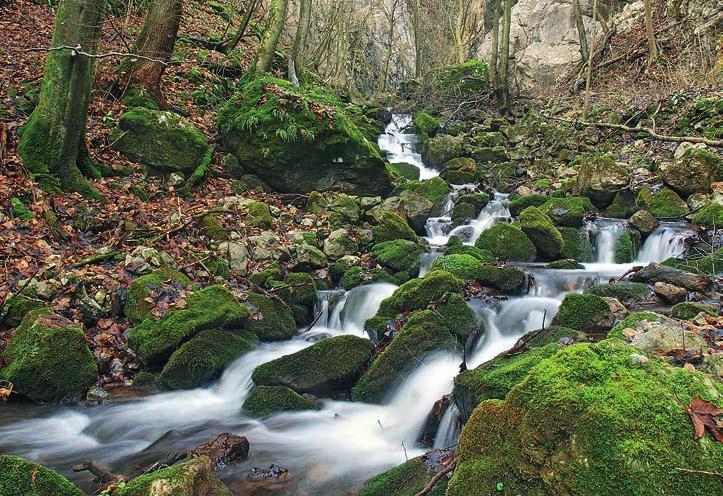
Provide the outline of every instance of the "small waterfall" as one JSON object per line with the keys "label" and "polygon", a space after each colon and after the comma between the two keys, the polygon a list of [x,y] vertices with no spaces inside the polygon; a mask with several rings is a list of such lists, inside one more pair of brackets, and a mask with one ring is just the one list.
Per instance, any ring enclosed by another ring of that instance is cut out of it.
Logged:
{"label": "small waterfall", "polygon": [[440,422],[433,444],[433,449],[443,449],[456,445],[460,432],[460,425],[459,412],[455,404],[451,403],[447,408]]}
{"label": "small waterfall", "polygon": [[442,255],[441,251],[434,250],[434,251],[423,253],[420,257],[420,265],[419,278],[423,277],[429,272],[434,261]]}
{"label": "small waterfall", "polygon": [[684,224],[672,223],[661,223],[647,238],[642,247],[635,261],[641,263],[660,262],[670,258],[678,257],[684,254],[686,248],[685,241],[688,236],[692,233],[690,227]]}
{"label": "small waterfall", "polygon": [[367,319],[376,314],[382,301],[392,295],[398,287],[392,283],[374,283],[357,287],[347,292],[337,291],[338,297],[338,302],[328,314],[328,319],[322,323],[320,319],[321,327],[335,334],[352,334],[365,337],[364,324]]}
{"label": "small waterfall", "polygon": [[594,242],[595,261],[599,264],[615,264],[615,252],[617,241],[625,232],[628,226],[626,221],[616,219],[598,218],[586,224],[588,235],[592,237]]}
{"label": "small waterfall", "polygon": [[415,134],[407,132],[412,124],[412,116],[408,114],[392,114],[391,122],[386,127],[384,134],[380,135],[378,139],[378,144],[381,150],[387,152],[387,158],[390,163],[407,163],[416,166],[420,171],[420,180],[433,178],[439,175],[439,171],[428,167],[423,163],[421,154],[417,152],[418,146],[418,139]]}

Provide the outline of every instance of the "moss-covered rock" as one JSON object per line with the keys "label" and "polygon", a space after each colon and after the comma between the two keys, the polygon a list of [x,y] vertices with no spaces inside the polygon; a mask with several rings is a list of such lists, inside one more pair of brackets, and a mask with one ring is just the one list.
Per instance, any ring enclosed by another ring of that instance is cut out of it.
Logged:
{"label": "moss-covered rock", "polygon": [[404,190],[399,194],[400,205],[409,224],[416,232],[423,233],[427,219],[431,216],[435,206],[433,202],[429,200],[416,191],[408,190]]}
{"label": "moss-covered rock", "polygon": [[51,470],[17,456],[0,454],[0,493],[4,496],[84,496],[83,492],[66,478]]}
{"label": "moss-covered rock", "polygon": [[615,341],[608,340],[595,344],[577,344],[567,347],[533,367],[525,379],[508,393],[504,400],[488,400],[479,405],[464,428],[456,453],[457,465],[446,496],[486,496],[502,488],[508,494],[552,495],[557,494],[593,495],[624,494],[706,495],[719,493],[723,487],[720,478],[683,474],[677,468],[694,467],[698,470],[717,470],[718,461],[723,455],[723,444],[714,442],[707,433],[702,441],[692,437],[693,426],[684,407],[697,395],[719,404],[722,390],[702,373],[670,367],[658,359],[642,364],[631,359],[636,349]]}
{"label": "moss-covered rock", "polygon": [[161,378],[166,385],[175,389],[192,389],[219,376],[223,370],[242,354],[252,349],[258,342],[258,336],[247,331],[230,332],[217,329],[208,329],[201,332],[182,345],[171,356],[165,365],[161,374]]}
{"label": "moss-covered rock", "polygon": [[252,379],[256,385],[277,386],[284,386],[299,392],[307,392],[320,395],[326,395],[348,390],[359,376],[363,368],[372,357],[374,346],[369,340],[350,335],[344,335],[326,339],[291,355],[287,355],[257,367],[252,374]]}
{"label": "moss-covered rock", "polygon": [[620,264],[629,263],[635,261],[636,250],[635,243],[632,235],[630,231],[623,232],[616,241],[614,251],[614,259],[615,263]]}
{"label": "moss-covered rock", "polygon": [[605,209],[605,216],[610,218],[627,219],[638,210],[635,194],[630,190],[626,189],[616,193],[612,203]]}
{"label": "moss-covered rock", "polygon": [[113,147],[131,160],[156,169],[188,173],[192,172],[205,161],[210,161],[207,155],[210,149],[206,138],[187,121],[173,112],[154,110],[143,107],[136,107],[124,113],[121,117],[118,126],[111,134],[109,139]]}
{"label": "moss-covered rock", "polygon": [[62,316],[53,314],[48,310],[43,308],[29,312],[16,329],[2,356],[6,363],[5,368],[0,369],[0,378],[10,382],[14,385],[14,391],[38,402],[72,401],[81,399],[86,389],[97,380],[98,368],[85,339],[83,329]]}
{"label": "moss-covered rock", "polygon": [[584,269],[584,266],[573,259],[563,259],[548,263],[545,267],[549,269],[566,270],[579,270]]}
{"label": "moss-covered rock", "polygon": [[563,251],[564,245],[564,240],[561,234],[554,226],[549,217],[536,207],[531,206],[521,212],[519,218],[519,225],[523,231],[536,247],[538,258],[545,261],[553,260]]}
{"label": "moss-covered rock", "polygon": [[604,155],[591,158],[583,162],[578,172],[577,179],[577,189],[580,195],[588,197],[598,208],[605,208],[612,202],[615,196],[616,192],[627,186],[629,181],[629,172],[624,166],[616,162],[614,158],[610,155]]}
{"label": "moss-covered rock", "polygon": [[658,322],[665,317],[655,312],[642,311],[644,312],[636,312],[629,315],[623,320],[615,325],[608,333],[608,338],[614,338],[624,340],[628,339],[624,335],[623,330],[630,328],[635,328],[638,323],[646,321],[651,322]]}
{"label": "moss-covered rock", "polygon": [[535,260],[537,256],[537,250],[535,246],[522,229],[516,225],[505,223],[498,223],[481,233],[475,244],[477,248],[491,252],[498,260],[530,262]]}
{"label": "moss-covered rock", "polygon": [[573,293],[566,295],[559,309],[557,314],[553,320],[551,325],[566,327],[585,332],[594,333],[607,332],[612,326],[614,322],[614,318],[607,302],[601,297],[591,294],[580,294]]}
{"label": "moss-covered rock", "polygon": [[177,290],[190,285],[191,281],[187,276],[170,267],[164,267],[149,274],[144,275],[137,278],[131,283],[123,310],[126,317],[131,324],[137,324],[149,317],[154,305],[152,301],[147,300],[151,299],[152,292],[160,290],[165,284]]}
{"label": "moss-covered rock", "polygon": [[376,260],[381,266],[394,272],[405,272],[416,275],[419,269],[420,259],[423,249],[416,243],[412,241],[399,239],[380,243],[373,246],[372,252]]}
{"label": "moss-covered rock", "polygon": [[423,146],[422,155],[424,163],[431,167],[442,169],[445,163],[455,158],[461,157],[465,155],[464,142],[462,137],[448,135],[446,134],[440,134],[426,141]]}
{"label": "moss-covered rock", "polygon": [[16,197],[10,197],[10,205],[11,203],[13,217],[22,221],[28,222],[34,219],[35,217],[33,213],[23,202],[20,198]]}
{"label": "moss-covered rock", "polygon": [[2,323],[10,327],[15,327],[19,325],[27,314],[34,310],[44,308],[45,304],[39,299],[35,290],[29,285],[19,292],[10,296],[5,302],[2,307]]}
{"label": "moss-covered rock", "polygon": [[551,198],[545,195],[529,195],[527,196],[518,196],[513,198],[510,202],[508,207],[512,216],[517,217],[525,209],[530,206],[539,207],[545,204]]}
{"label": "moss-covered rock", "polygon": [[402,163],[397,163],[387,164],[387,169],[391,175],[395,180],[403,179],[413,181],[419,181],[421,172],[419,168],[413,164],[401,162]]}
{"label": "moss-covered rock", "polygon": [[134,479],[113,491],[110,496],[194,496],[198,495],[211,496],[231,496],[231,492],[214,474],[213,464],[209,458],[201,457],[148,473]]}
{"label": "moss-covered rock", "polygon": [[563,198],[551,198],[541,206],[539,207],[541,211],[549,216],[557,226],[573,227],[577,228],[583,225],[586,214],[597,211],[589,199],[584,197],[565,197]]}
{"label": "moss-covered rock", "polygon": [[440,206],[451,189],[448,183],[440,177],[434,177],[432,178],[420,181],[410,181],[400,186],[397,190],[398,192],[407,191],[412,191],[420,195],[432,203],[436,208]]}
{"label": "moss-covered rock", "polygon": [[223,145],[234,154],[242,165],[277,190],[287,192],[302,192],[335,190],[350,193],[364,193],[387,194],[391,189],[391,180],[378,149],[372,140],[378,129],[355,105],[342,103],[337,96],[320,86],[296,86],[287,81],[264,75],[248,82],[218,112],[218,124]]}
{"label": "moss-covered rock", "polygon": [[662,265],[678,268],[692,273],[711,276],[720,273],[723,269],[723,248],[719,248],[708,255],[702,257],[698,257],[685,260],[673,259],[669,259],[663,262]]}
{"label": "moss-covered rock", "polygon": [[677,152],[674,161],[663,172],[663,179],[666,184],[684,198],[696,193],[709,193],[712,183],[723,180],[723,159],[716,153],[705,148],[694,146],[690,146],[681,154]]}
{"label": "moss-covered rock", "polygon": [[629,220],[630,226],[638,230],[642,235],[646,236],[652,232],[658,227],[659,223],[655,217],[647,210],[640,210],[631,216]]}
{"label": "moss-covered rock", "polygon": [[405,220],[395,213],[390,211],[386,211],[381,214],[376,225],[372,229],[375,242],[380,243],[386,241],[390,241],[402,239],[416,242],[418,239],[415,233]]}
{"label": "moss-covered rock", "polygon": [[266,203],[259,201],[252,201],[245,204],[246,214],[244,219],[246,224],[252,227],[263,229],[269,229],[273,228],[274,220]]}
{"label": "moss-covered rock", "polygon": [[584,293],[604,297],[616,298],[621,302],[625,304],[642,302],[648,300],[650,291],[647,284],[621,281],[623,282],[615,282],[604,284],[595,285],[585,289]]}
{"label": "moss-covered rock", "polygon": [[567,227],[561,227],[560,232],[564,241],[564,246],[560,257],[567,259],[572,259],[582,263],[588,263],[594,261],[593,252],[593,248],[586,231],[577,228]]}
{"label": "moss-covered rock", "polygon": [[353,238],[350,231],[342,228],[331,232],[328,237],[324,241],[324,252],[326,256],[334,260],[343,257],[343,256],[356,254],[359,250],[359,245]]}
{"label": "moss-covered rock", "polygon": [[692,223],[697,225],[704,226],[711,229],[717,229],[723,226],[723,205],[716,203],[709,203],[694,215],[692,219]]}
{"label": "moss-covered rock", "polygon": [[639,192],[636,201],[639,208],[647,210],[657,219],[676,219],[684,216],[688,214],[688,207],[684,200],[679,197],[673,190],[666,188],[662,188],[656,192],[650,188],[645,188]]}
{"label": "moss-covered rock", "polygon": [[476,161],[471,158],[458,157],[448,161],[444,164],[442,172],[440,175],[450,183],[453,184],[468,184],[476,182],[478,167]]}
{"label": "moss-covered rock", "polygon": [[296,333],[296,325],[291,309],[281,301],[264,295],[251,293],[244,302],[244,305],[250,314],[250,318],[246,324],[245,328],[258,336],[261,341],[272,341],[288,339]]}
{"label": "moss-covered rock", "polygon": [[445,255],[436,259],[431,266],[431,270],[441,270],[446,271],[463,280],[474,280],[481,276],[481,272],[483,265],[482,261],[472,255],[464,254],[452,254],[450,255]]}
{"label": "moss-covered rock", "polygon": [[413,121],[414,127],[420,140],[424,143],[438,131],[441,123],[440,119],[437,118],[424,111],[420,111],[413,115]]}
{"label": "moss-covered rock", "polygon": [[[417,457],[372,478],[365,485],[359,496],[414,496],[425,487],[434,475],[432,471],[424,461],[422,457]],[[427,495],[432,496],[444,496],[447,485],[447,479],[443,477]]]}
{"label": "moss-covered rock", "polygon": [[257,416],[267,416],[286,411],[315,410],[319,409],[320,405],[319,401],[301,395],[293,390],[283,386],[256,386],[251,391],[243,403],[243,409]]}
{"label": "moss-covered rock", "polygon": [[714,307],[711,305],[693,302],[682,302],[673,306],[671,310],[671,317],[683,320],[692,320],[700,313],[712,316],[717,316],[718,314]]}
{"label": "moss-covered rock", "polygon": [[168,359],[181,345],[203,330],[210,329],[241,329],[249,317],[249,311],[239,303],[229,290],[221,286],[211,286],[191,294],[186,300],[186,307],[172,310],[159,320],[147,319],[131,330],[128,340],[129,345],[151,370],[160,371]]}
{"label": "moss-covered rock", "polygon": [[463,287],[463,281],[448,272],[440,270],[435,270],[427,274],[422,278],[410,280],[402,285],[388,298],[382,301],[377,315],[382,317],[393,318],[402,313],[407,311],[422,310],[427,308],[429,304],[440,299],[447,293],[451,292],[458,293]]}
{"label": "moss-covered rock", "polygon": [[422,363],[426,357],[435,352],[445,350],[451,351],[460,348],[458,342],[445,325],[442,319],[433,310],[421,310],[413,313],[400,331],[380,355],[375,358],[368,370],[359,380],[352,390],[352,396],[355,400],[376,403],[383,401],[397,384],[411,371]]}
{"label": "moss-covered rock", "polygon": [[521,294],[526,289],[527,283],[527,277],[523,271],[514,267],[500,267],[488,264],[484,264],[478,272],[476,279],[482,286],[496,289],[505,294],[512,295]]}
{"label": "moss-covered rock", "polygon": [[456,244],[458,245],[448,245],[445,249],[444,254],[446,255],[463,254],[472,256],[483,262],[492,262],[495,258],[493,254],[489,251],[480,249],[474,246]]}

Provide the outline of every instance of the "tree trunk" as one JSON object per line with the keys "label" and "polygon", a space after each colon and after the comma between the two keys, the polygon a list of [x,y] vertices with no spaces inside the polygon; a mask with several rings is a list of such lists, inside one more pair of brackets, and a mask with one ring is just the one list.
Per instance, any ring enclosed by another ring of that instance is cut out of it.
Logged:
{"label": "tree trunk", "polygon": [[497,91],[499,87],[498,73],[499,45],[499,33],[500,11],[500,0],[493,0],[492,13],[493,18],[492,37],[490,69],[490,76],[493,88]]}
{"label": "tree trunk", "polygon": [[259,73],[269,72],[275,55],[279,40],[284,28],[288,4],[288,0],[271,0],[269,6],[267,26],[264,32],[258,52],[258,60],[256,66],[256,72]]}
{"label": "tree trunk", "polygon": [[378,90],[380,93],[386,91],[390,64],[393,51],[393,47],[396,19],[396,12],[399,0],[392,0],[391,10],[387,18],[389,22],[389,26],[387,44],[387,48],[383,66],[378,83]]}
{"label": "tree trunk", "polygon": [[574,0],[573,7],[573,13],[575,20],[579,40],[581,57],[583,61],[587,60],[589,56],[589,52],[588,47],[586,33],[583,20],[582,11],[580,5],[579,0]]}
{"label": "tree trunk", "polygon": [[227,54],[233,50],[236,47],[243,37],[248,27],[258,4],[258,0],[248,0],[247,7],[240,25],[234,34],[233,37],[219,46],[218,51],[222,53]]}
{"label": "tree trunk", "polygon": [[[100,194],[86,181],[85,177],[98,178],[101,172],[91,159],[86,145],[86,121],[94,75],[94,59],[66,49],[48,51],[39,101],[24,130],[18,149],[25,166],[39,181],[42,187],[57,189],[58,179],[62,188],[98,198]],[[102,3],[92,0],[61,0],[58,6],[52,42],[52,47],[69,46],[80,46],[83,52],[94,54],[98,48],[102,25],[103,11]]]}
{"label": "tree trunk", "polygon": [[457,63],[462,64],[466,61],[465,38],[466,14],[466,9],[465,0],[458,0],[457,5],[457,9],[458,9],[454,32],[455,46],[455,58]]}
{"label": "tree trunk", "polygon": [[587,62],[587,70],[585,92],[583,108],[583,116],[586,116],[589,108],[590,91],[592,74],[593,63],[594,63],[593,59],[596,47],[597,15],[597,0],[593,0],[593,5],[592,16],[593,22],[591,38],[591,43],[589,49],[589,56]]}
{"label": "tree trunk", "polygon": [[128,59],[120,65],[120,72],[126,74],[128,86],[145,90],[158,104],[165,105],[165,100],[161,91],[161,79],[166,67],[166,63],[170,61],[173,53],[182,12],[182,0],[156,0],[152,3],[151,8],[135,43],[132,49],[133,53],[157,60],[139,59]]}
{"label": "tree trunk", "polygon": [[289,79],[296,85],[300,84],[298,75],[303,73],[305,69],[305,50],[306,40],[310,22],[311,12],[311,6],[312,0],[299,0],[299,18],[292,52],[289,57]]}
{"label": "tree trunk", "polygon": [[421,42],[420,35],[421,37],[420,22],[420,9],[419,0],[411,0],[412,20],[412,24],[414,40],[415,62],[415,78],[419,78],[422,74],[421,49]]}
{"label": "tree trunk", "polygon": [[508,77],[510,46],[511,16],[512,0],[504,0],[504,19],[502,41],[500,67],[500,88],[501,100],[504,108],[508,109],[510,104],[510,97]]}
{"label": "tree trunk", "polygon": [[658,60],[658,49],[655,34],[652,12],[652,0],[644,0],[645,20],[647,35],[649,55],[648,60],[648,64],[652,66]]}

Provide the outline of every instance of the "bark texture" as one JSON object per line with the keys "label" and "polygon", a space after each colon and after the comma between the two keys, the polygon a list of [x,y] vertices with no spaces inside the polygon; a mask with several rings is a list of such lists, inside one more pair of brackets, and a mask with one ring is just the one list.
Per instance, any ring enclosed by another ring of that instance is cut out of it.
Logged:
{"label": "bark texture", "polygon": [[269,72],[270,70],[280,37],[283,31],[284,27],[288,4],[288,0],[271,0],[269,6],[267,25],[258,52],[258,59],[256,67],[257,73]]}

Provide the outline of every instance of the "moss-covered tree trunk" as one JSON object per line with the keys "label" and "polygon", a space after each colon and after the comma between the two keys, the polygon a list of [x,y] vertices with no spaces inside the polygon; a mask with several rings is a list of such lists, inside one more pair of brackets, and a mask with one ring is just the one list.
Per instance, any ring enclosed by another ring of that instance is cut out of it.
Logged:
{"label": "moss-covered tree trunk", "polygon": [[86,124],[94,73],[94,59],[70,49],[59,48],[64,46],[75,47],[80,45],[80,53],[95,54],[98,48],[102,25],[103,11],[102,3],[94,0],[61,0],[58,7],[52,43],[52,50],[48,52],[38,105],[33,112],[23,132],[18,151],[25,166],[45,188],[57,189],[58,180],[63,189],[80,192],[92,196],[99,196],[98,192],[86,181],[86,177],[98,178],[101,174],[89,156],[86,141]]}
{"label": "moss-covered tree trunk", "polygon": [[155,0],[152,4],[147,17],[132,49],[133,53],[146,58],[127,59],[120,65],[120,71],[126,80],[125,87],[132,87],[145,90],[157,103],[165,104],[160,83],[167,64],[172,58],[182,13],[182,0]]}
{"label": "moss-covered tree trunk", "polygon": [[292,82],[297,85],[299,84],[299,76],[303,77],[303,73],[305,69],[305,50],[308,30],[310,26],[311,10],[311,6],[312,0],[299,0],[299,18],[295,35],[293,49],[289,57],[289,77]]}
{"label": "moss-covered tree trunk", "polygon": [[248,0],[245,13],[241,23],[234,34],[232,38],[220,45],[217,50],[222,53],[228,54],[236,47],[244,36],[252,18],[258,4],[258,0]]}
{"label": "moss-covered tree trunk", "polygon": [[495,90],[499,88],[498,73],[499,47],[499,32],[500,10],[500,0],[492,0],[493,3],[492,8],[492,22],[491,59],[489,67],[490,69],[490,79]]}
{"label": "moss-covered tree trunk", "polygon": [[500,66],[499,74],[500,84],[500,96],[504,107],[508,108],[510,103],[510,99],[508,75],[509,64],[510,44],[511,16],[512,0],[504,0],[503,30],[501,43]]}
{"label": "moss-covered tree trunk", "polygon": [[271,0],[269,5],[267,25],[258,52],[258,58],[256,66],[257,73],[269,72],[271,67],[278,43],[284,27],[288,4],[288,0]]}

